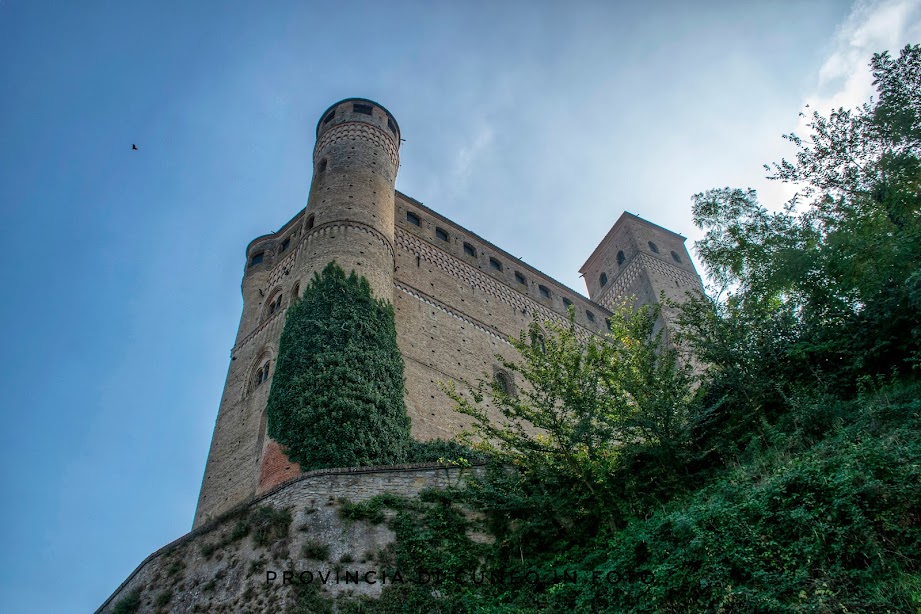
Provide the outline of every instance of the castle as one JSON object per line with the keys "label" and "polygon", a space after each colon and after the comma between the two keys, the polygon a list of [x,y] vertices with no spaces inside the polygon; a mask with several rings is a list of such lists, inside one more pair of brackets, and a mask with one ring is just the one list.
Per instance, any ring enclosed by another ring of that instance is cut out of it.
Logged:
{"label": "castle", "polygon": [[639,303],[655,302],[662,293],[676,301],[703,287],[680,235],[626,212],[620,217],[581,268],[589,293],[588,299],[394,188],[399,165],[400,129],[392,114],[374,101],[350,97],[331,106],[319,119],[313,158],[313,176],[306,207],[274,233],[255,238],[247,248],[242,287],[244,305],[214,431],[194,521],[196,528],[300,474],[298,465],[287,460],[281,447],[266,435],[266,405],[287,306],[330,260],[367,278],[375,295],[394,304],[398,344],[405,364],[405,402],[415,439],[452,438],[465,424],[437,383],[441,381],[473,381],[484,373],[491,374],[513,389],[516,383],[496,362],[497,353],[513,360],[516,354],[506,339],[516,336],[534,319],[565,321],[572,306],[576,323],[585,333],[604,334],[610,310],[624,297],[634,296]]}

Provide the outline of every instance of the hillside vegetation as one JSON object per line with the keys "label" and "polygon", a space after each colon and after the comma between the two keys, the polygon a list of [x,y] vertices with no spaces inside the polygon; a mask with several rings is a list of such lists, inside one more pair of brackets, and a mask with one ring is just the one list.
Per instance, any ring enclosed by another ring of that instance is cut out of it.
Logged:
{"label": "hillside vegetation", "polygon": [[[808,136],[786,135],[798,150],[795,158],[766,167],[772,178],[797,186],[797,196],[775,213],[759,203],[753,190],[718,188],[693,196],[695,222],[706,232],[696,249],[714,286],[710,298],[694,297],[681,308],[681,335],[673,346],[653,334],[656,309],[615,313],[608,339],[579,341],[574,327],[535,324],[515,342],[522,358],[504,365],[525,383],[516,397],[489,380],[470,390],[447,389],[476,427],[467,442],[495,461],[488,476],[455,493],[434,493],[416,502],[378,501],[375,506],[392,508],[390,524],[397,534],[396,566],[407,572],[438,570],[440,582],[386,587],[380,600],[341,605],[356,612],[701,612],[921,612],[921,221],[921,46],[908,46],[895,58],[884,52],[871,61],[877,92],[874,104],[810,117]],[[486,406],[497,407],[505,420],[491,421]],[[541,436],[519,427],[523,421],[540,427]],[[700,367],[691,369],[681,353],[693,355]]]}

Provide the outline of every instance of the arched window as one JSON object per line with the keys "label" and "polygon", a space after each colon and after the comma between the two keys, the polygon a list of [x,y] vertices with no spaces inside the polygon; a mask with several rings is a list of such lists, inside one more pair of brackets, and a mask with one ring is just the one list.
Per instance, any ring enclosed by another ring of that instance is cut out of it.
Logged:
{"label": "arched window", "polygon": [[315,217],[314,215],[310,215],[307,220],[305,225],[305,229],[308,231],[312,229],[314,227]]}
{"label": "arched window", "polygon": [[682,261],[680,257],[675,251],[671,251],[671,255],[673,259],[676,263],[681,263]]}
{"label": "arched window", "polygon": [[648,245],[650,249],[653,253],[659,254],[659,250],[657,246],[654,242],[650,241],[648,241]]}
{"label": "arched window", "polygon": [[326,158],[322,158],[318,165],[318,172],[321,173],[325,172],[327,168],[328,162]]}
{"label": "arched window", "polygon": [[620,267],[621,264],[622,266],[625,261],[625,255],[623,251],[622,250],[618,252],[617,257],[617,262]]}
{"label": "arched window", "polygon": [[498,271],[502,271],[503,270],[502,263],[498,260],[496,258],[490,257],[489,262],[491,268]]}
{"label": "arched window", "polygon": [[471,257],[476,257],[476,251],[474,247],[470,243],[464,242],[463,247],[464,254]]}
{"label": "arched window", "polygon": [[300,287],[299,282],[293,286],[292,293],[292,300],[299,298],[300,291]]}
{"label": "arched window", "polygon": [[417,226],[421,226],[421,221],[419,217],[415,214],[411,212],[407,212],[406,216],[407,222],[413,225]]}
{"label": "arched window", "polygon": [[608,280],[606,273],[602,272],[599,279],[600,285],[602,288],[607,284]]}
{"label": "arched window", "polygon": [[278,292],[269,302],[268,306],[267,317],[272,315],[281,309],[282,303],[282,293]]}
{"label": "arched window", "polygon": [[258,387],[263,383],[268,380],[269,377],[270,361],[266,360],[266,362],[256,370],[254,377],[253,386],[254,388]]}
{"label": "arched window", "polygon": [[446,242],[449,241],[449,236],[447,232],[441,228],[436,227],[435,236],[439,239]]}
{"label": "arched window", "polygon": [[549,299],[551,298],[551,293],[550,289],[543,285],[539,285],[538,287],[540,296],[544,298]]}

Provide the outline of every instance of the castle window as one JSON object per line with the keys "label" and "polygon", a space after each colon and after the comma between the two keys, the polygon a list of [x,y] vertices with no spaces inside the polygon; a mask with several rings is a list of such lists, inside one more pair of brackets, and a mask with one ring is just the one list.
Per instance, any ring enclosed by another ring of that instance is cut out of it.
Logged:
{"label": "castle window", "polygon": [[606,273],[602,272],[600,275],[599,281],[602,288],[607,284],[608,279]]}
{"label": "castle window", "polygon": [[359,114],[372,115],[372,106],[367,104],[353,103],[353,112]]}
{"label": "castle window", "polygon": [[272,301],[269,305],[268,315],[272,315],[277,311],[281,309],[282,299],[282,293],[278,293],[278,295]]}
{"label": "castle window", "polygon": [[321,173],[325,172],[327,168],[328,162],[326,158],[323,158],[318,165],[318,172]]}
{"label": "castle window", "polygon": [[296,283],[293,288],[292,291],[292,299],[296,299],[299,298],[300,290],[300,288],[299,283]]}
{"label": "castle window", "polygon": [[256,371],[254,379],[254,387],[258,387],[264,382],[268,380],[269,374],[269,367],[270,363],[268,361]]}
{"label": "castle window", "polygon": [[594,323],[595,321],[595,315],[590,311],[586,310],[586,316],[588,320],[589,321]]}
{"label": "castle window", "polygon": [[680,257],[675,251],[671,251],[671,255],[673,259],[676,263],[681,263],[682,261]]}
{"label": "castle window", "polygon": [[526,284],[527,281],[524,275],[517,271],[515,273],[515,279],[518,283],[522,284]]}
{"label": "castle window", "polygon": [[658,254],[659,250],[655,243],[649,240],[648,245],[649,247],[652,252]]}
{"label": "castle window", "polygon": [[502,263],[498,260],[496,258],[490,257],[489,261],[490,267],[498,271],[502,271],[503,269]]}
{"label": "castle window", "polygon": [[509,376],[504,371],[497,371],[494,375],[494,380],[496,387],[500,393],[511,396],[513,391]]}
{"label": "castle window", "polygon": [[290,246],[291,239],[288,236],[282,243],[280,247],[280,251],[283,252],[287,250]]}
{"label": "castle window", "polygon": [[625,255],[623,251],[622,250],[618,252],[617,257],[617,262],[619,266],[624,264],[625,259]]}
{"label": "castle window", "polygon": [[332,110],[324,119],[323,121],[324,125],[329,123],[334,119],[335,115],[335,110]]}
{"label": "castle window", "polygon": [[419,217],[415,214],[411,212],[407,212],[406,216],[407,222],[413,225],[421,226],[421,222]]}
{"label": "castle window", "polygon": [[551,298],[551,294],[550,289],[543,285],[539,285],[539,292],[541,296],[548,299]]}
{"label": "castle window", "polygon": [[605,321],[606,327],[610,332],[612,328],[612,324],[610,318],[606,318]]}
{"label": "castle window", "polygon": [[546,352],[546,346],[544,336],[538,333],[532,333],[531,338],[531,343],[532,349],[537,350],[541,352]]}
{"label": "castle window", "polygon": [[448,233],[444,230],[436,227],[435,234],[437,238],[441,240],[446,242],[449,241],[449,237]]}
{"label": "castle window", "polygon": [[314,215],[311,215],[307,220],[305,227],[307,231],[311,230],[314,227],[315,217]]}
{"label": "castle window", "polygon": [[564,307],[568,309],[569,307],[573,305],[573,302],[569,299],[564,297],[562,300]]}
{"label": "castle window", "polygon": [[260,251],[262,252],[258,252],[251,257],[249,265],[252,266],[262,263],[264,259],[264,251]]}
{"label": "castle window", "polygon": [[397,130],[395,125],[392,119],[388,118],[388,127],[394,135],[395,137],[397,134]]}

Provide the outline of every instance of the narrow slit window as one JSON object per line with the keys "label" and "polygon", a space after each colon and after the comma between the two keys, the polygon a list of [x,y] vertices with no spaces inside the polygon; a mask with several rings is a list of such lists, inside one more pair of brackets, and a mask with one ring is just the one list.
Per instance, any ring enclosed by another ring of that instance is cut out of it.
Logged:
{"label": "narrow slit window", "polygon": [[650,249],[653,253],[659,254],[659,250],[657,246],[654,242],[650,241],[649,240],[648,245]]}
{"label": "narrow slit window", "polygon": [[322,173],[326,171],[328,164],[327,158],[322,158],[318,165],[318,173]]}
{"label": "narrow slit window", "polygon": [[392,119],[388,118],[388,127],[394,135],[395,136],[397,135],[397,131],[396,126]]}
{"label": "narrow slit window", "polygon": [[676,263],[681,263],[682,261],[680,257],[675,251],[671,251],[671,255],[673,259]]}
{"label": "narrow slit window", "polygon": [[311,230],[314,226],[315,218],[312,214],[307,220],[306,225],[306,230]]}
{"label": "narrow slit window", "polygon": [[527,281],[524,275],[517,271],[515,273],[515,278],[518,283],[522,284],[526,284]]}
{"label": "narrow slit window", "polygon": [[622,266],[625,261],[625,255],[623,251],[622,250],[618,252],[617,257],[617,262],[620,267],[621,264]]}
{"label": "narrow slit window", "polygon": [[543,285],[539,285],[539,292],[541,296],[548,299],[551,298],[551,294],[550,289]]}
{"label": "narrow slit window", "polygon": [[280,251],[283,252],[287,250],[290,246],[291,239],[288,236],[282,243],[280,247]]}
{"label": "narrow slit window", "polygon": [[443,241],[447,242],[449,241],[449,237],[448,233],[444,230],[436,227],[435,234],[437,238]]}
{"label": "narrow slit window", "polygon": [[353,112],[359,114],[372,115],[372,106],[367,104],[353,103]]}
{"label": "narrow slit window", "polygon": [[250,260],[250,266],[257,265],[263,262],[264,258],[264,252],[258,252],[252,256]]}
{"label": "narrow slit window", "polygon": [[498,260],[496,258],[490,257],[489,261],[491,269],[492,268],[498,271],[502,271],[503,269],[502,263]]}
{"label": "narrow slit window", "polygon": [[602,288],[607,284],[608,280],[606,273],[602,272],[599,279],[600,285]]}
{"label": "narrow slit window", "polygon": [[593,312],[586,310],[586,316],[588,320],[589,321],[594,323],[595,321],[595,316]]}
{"label": "narrow slit window", "polygon": [[464,254],[471,257],[476,257],[476,251],[474,247],[470,244],[465,242],[463,245]]}

